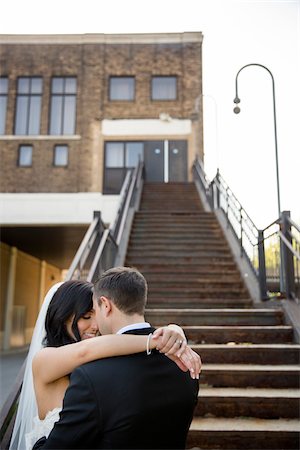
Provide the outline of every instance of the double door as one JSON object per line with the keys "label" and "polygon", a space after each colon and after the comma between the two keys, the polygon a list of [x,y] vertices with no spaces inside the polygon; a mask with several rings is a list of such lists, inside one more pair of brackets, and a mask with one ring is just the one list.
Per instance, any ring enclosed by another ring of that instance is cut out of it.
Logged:
{"label": "double door", "polygon": [[149,182],[182,182],[187,181],[187,141],[183,140],[165,140],[163,141],[145,141],[144,148],[145,180]]}

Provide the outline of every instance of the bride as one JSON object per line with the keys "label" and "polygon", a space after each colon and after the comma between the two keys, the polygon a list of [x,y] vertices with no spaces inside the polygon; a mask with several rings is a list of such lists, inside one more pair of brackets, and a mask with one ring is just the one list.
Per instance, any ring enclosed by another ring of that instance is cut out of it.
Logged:
{"label": "bride", "polygon": [[51,287],[45,298],[36,323],[27,359],[22,389],[10,446],[10,450],[31,450],[35,442],[42,436],[48,436],[59,416],[62,406],[64,396],[69,383],[69,375],[76,367],[93,360],[103,358],[137,353],[155,348],[168,356],[183,370],[189,370],[192,378],[199,378],[200,366],[200,357],[186,345],[185,335],[180,327],[172,324],[166,327],[158,328],[149,343],[148,336],[134,335],[114,335],[98,336],[98,332],[92,300],[92,284],[87,282],[72,280],[66,282],[58,283]]}

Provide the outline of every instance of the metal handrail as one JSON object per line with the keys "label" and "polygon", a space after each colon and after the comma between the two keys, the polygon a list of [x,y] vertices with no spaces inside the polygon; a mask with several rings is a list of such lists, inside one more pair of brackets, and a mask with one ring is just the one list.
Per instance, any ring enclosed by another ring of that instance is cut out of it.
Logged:
{"label": "metal handrail", "polygon": [[280,230],[279,232],[278,230],[278,234],[280,238],[283,242],[286,245],[296,258],[300,261],[300,253],[297,252],[290,243],[287,239]]}
{"label": "metal handrail", "polygon": [[[239,244],[241,252],[241,257],[246,256],[249,263],[257,277],[260,287],[261,299],[265,299],[270,298],[267,289],[267,285],[274,276],[269,273],[275,269],[281,273],[276,276],[280,281],[280,293],[288,298],[295,298],[298,294],[300,297],[300,276],[298,275],[300,270],[299,259],[300,240],[291,229],[293,228],[300,234],[300,227],[294,222],[290,218],[289,212],[283,211],[278,218],[262,230],[258,229],[239,201],[223,178],[218,170],[216,175],[210,183],[205,174],[202,161],[197,157],[193,166],[195,177],[199,182],[206,196],[212,210],[221,209],[225,215],[227,220],[227,226],[230,226]],[[266,259],[264,247],[266,240],[277,236],[279,240],[277,243],[280,262],[275,262],[268,266],[268,272],[266,269]],[[246,238],[248,243],[252,248],[253,256],[256,251],[258,256],[251,258],[245,245],[244,238]],[[266,232],[275,225],[279,228],[266,235]],[[258,264],[257,268],[254,264]]]}
{"label": "metal handrail", "polygon": [[66,276],[64,280],[71,280],[74,276],[77,269],[78,271],[76,276],[80,275],[82,269],[88,257],[90,251],[96,239],[100,224],[104,225],[101,220],[100,212],[94,212],[94,218],[89,227],[75,255],[70,266]]}
{"label": "metal handrail", "polygon": [[295,229],[296,227],[296,229],[300,234],[300,226],[298,226],[290,217],[288,220],[291,226],[292,225]]}
{"label": "metal handrail", "polygon": [[131,182],[128,189],[128,192],[125,199],[123,206],[122,214],[121,218],[118,232],[116,237],[115,238],[117,245],[121,244],[120,243],[126,221],[126,219],[128,215],[129,208],[132,200],[133,194],[134,189],[137,183],[138,177],[138,175],[142,176],[142,170],[143,164],[140,160],[138,166],[136,166],[132,175]]}

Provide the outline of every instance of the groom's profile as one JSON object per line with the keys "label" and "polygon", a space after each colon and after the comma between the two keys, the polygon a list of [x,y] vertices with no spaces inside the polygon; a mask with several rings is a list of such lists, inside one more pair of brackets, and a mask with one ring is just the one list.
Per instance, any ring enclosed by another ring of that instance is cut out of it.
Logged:
{"label": "groom's profile", "polygon": [[[121,356],[93,361],[78,368],[71,374],[69,387],[65,396],[60,419],[55,425],[47,440],[42,439],[36,443],[33,449],[184,449],[187,435],[197,400],[198,390],[198,380],[192,379],[188,373],[182,371],[168,358],[155,350],[127,356]],[[125,333],[149,335],[155,330],[143,319],[147,297],[147,283],[142,274],[134,268],[118,267],[104,272],[94,286],[94,306],[97,321],[101,334],[118,334]]]}

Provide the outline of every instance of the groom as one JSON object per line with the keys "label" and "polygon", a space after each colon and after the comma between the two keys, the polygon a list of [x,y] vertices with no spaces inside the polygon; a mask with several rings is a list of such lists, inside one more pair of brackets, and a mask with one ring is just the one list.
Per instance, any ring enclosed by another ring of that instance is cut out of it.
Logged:
{"label": "groom", "polygon": [[[132,355],[97,360],[86,364],[76,369],[71,375],[69,388],[66,393],[60,418],[46,441],[42,439],[37,442],[33,449],[184,449],[187,435],[197,400],[198,390],[198,381],[191,378],[188,372],[182,372],[171,360],[154,349],[150,355],[145,352]],[[147,283],[142,274],[135,269],[123,267],[107,270],[94,285],[94,306],[97,321],[101,334],[117,334],[126,333],[148,335],[155,330],[143,319],[147,295]]]}

